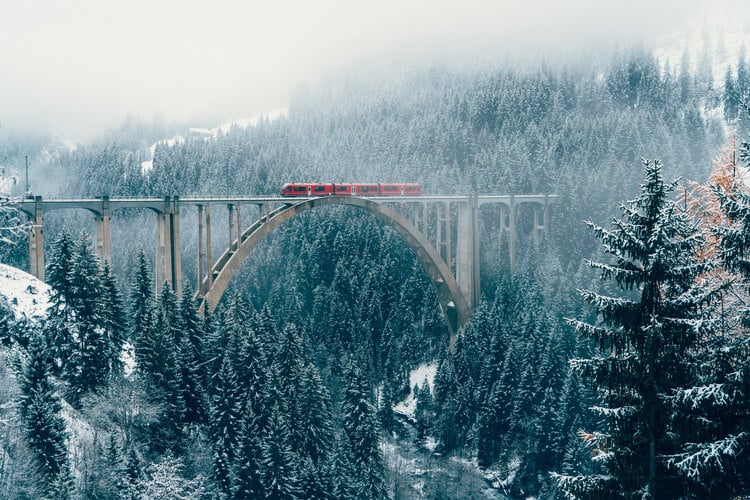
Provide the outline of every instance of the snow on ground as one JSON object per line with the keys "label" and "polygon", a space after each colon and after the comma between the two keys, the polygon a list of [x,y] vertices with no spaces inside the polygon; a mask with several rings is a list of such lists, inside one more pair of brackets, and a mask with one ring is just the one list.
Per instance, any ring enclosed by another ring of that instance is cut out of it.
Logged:
{"label": "snow on ground", "polygon": [[[213,128],[188,128],[188,136],[206,139],[216,138],[221,133],[226,133],[233,127],[246,128],[258,125],[262,120],[273,121],[288,116],[288,107],[285,107],[263,113],[246,118],[236,119],[219,125]],[[170,139],[166,139],[156,142],[149,148],[151,159],[142,161],[141,166],[141,171],[145,174],[153,168],[153,159],[157,145],[166,145],[170,147],[183,142],[187,139],[183,136],[179,135]]]}
{"label": "snow on ground", "polygon": [[0,263],[0,306],[4,306],[13,312],[16,321],[27,319],[33,322],[38,322],[46,317],[46,312],[49,306],[50,287],[30,274],[13,267]]}
{"label": "snow on ground", "polygon": [[134,347],[130,342],[125,342],[123,349],[120,355],[120,360],[123,364],[124,377],[129,377],[134,372],[136,365]]}
{"label": "snow on ground", "polygon": [[426,377],[432,393],[434,390],[434,380],[438,366],[436,362],[420,364],[418,367],[410,372],[410,393],[404,400],[396,404],[393,409],[396,413],[404,415],[413,419],[416,406],[416,401],[413,390],[415,385],[422,385]]}

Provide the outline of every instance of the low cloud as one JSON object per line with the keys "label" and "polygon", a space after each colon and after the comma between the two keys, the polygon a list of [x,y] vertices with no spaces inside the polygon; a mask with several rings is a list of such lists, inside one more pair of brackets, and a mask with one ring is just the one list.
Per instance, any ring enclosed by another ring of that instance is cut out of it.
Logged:
{"label": "low cloud", "polygon": [[[0,123],[10,128],[47,130],[79,141],[122,122],[129,113],[149,121],[156,114],[168,119],[210,124],[287,105],[292,89],[351,64],[396,57],[469,56],[481,59],[553,54],[650,40],[702,15],[741,8],[741,2],[645,1],[462,0],[351,2],[339,0],[261,2],[220,0],[215,2],[163,0],[148,1],[42,0],[35,2],[16,2],[5,7],[0,24]],[[742,20],[742,16],[724,12],[723,16]]]}

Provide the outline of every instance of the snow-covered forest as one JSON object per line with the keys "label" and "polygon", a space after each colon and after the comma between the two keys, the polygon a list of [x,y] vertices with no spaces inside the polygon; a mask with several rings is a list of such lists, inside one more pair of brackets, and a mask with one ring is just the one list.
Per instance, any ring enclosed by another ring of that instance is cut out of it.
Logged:
{"label": "snow-covered forest", "polygon": [[[506,240],[490,213],[480,213],[482,300],[452,350],[437,297],[423,268],[400,236],[367,213],[344,207],[312,210],[286,223],[251,254],[214,315],[200,316],[192,297],[197,272],[185,265],[186,281],[180,300],[169,287],[154,282],[153,214],[133,210],[112,215],[113,262],[100,262],[92,249],[90,213],[52,213],[44,223],[47,241],[46,316],[22,317],[12,312],[19,299],[0,299],[0,498],[731,498],[750,494],[750,335],[747,331],[750,236],[749,130],[750,69],[745,51],[715,80],[708,49],[669,66],[641,46],[589,60],[461,69],[432,63],[383,73],[355,66],[340,78],[297,90],[285,114],[207,136],[178,123],[129,121],[71,149],[48,136],[0,132],[0,158],[17,166],[26,154],[32,163],[31,192],[63,197],[275,194],[284,182],[419,182],[427,194],[467,194],[475,185],[480,194],[557,194],[548,231],[536,239],[521,225],[516,267],[509,268]],[[0,244],[2,262],[27,269],[24,232],[10,231]],[[195,262],[197,230],[185,225],[183,262]],[[8,225],[17,225],[12,196],[2,199]]]}

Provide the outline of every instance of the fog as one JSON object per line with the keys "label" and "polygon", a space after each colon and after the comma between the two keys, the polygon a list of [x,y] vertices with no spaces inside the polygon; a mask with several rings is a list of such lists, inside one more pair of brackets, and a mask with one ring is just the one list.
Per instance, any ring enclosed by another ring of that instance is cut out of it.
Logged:
{"label": "fog", "polygon": [[[295,88],[315,83],[348,67],[396,59],[401,61],[452,58],[481,61],[506,58],[547,57],[636,43],[652,43],[658,36],[678,29],[687,22],[740,6],[741,2],[660,1],[448,0],[385,0],[362,2],[335,0],[297,1],[287,0],[265,1],[121,0],[42,0],[6,3],[0,23],[0,126],[6,129],[44,131],[81,141],[120,123],[130,114],[147,121],[155,117],[209,125],[286,106]],[[742,19],[741,15],[722,13],[726,19]]]}

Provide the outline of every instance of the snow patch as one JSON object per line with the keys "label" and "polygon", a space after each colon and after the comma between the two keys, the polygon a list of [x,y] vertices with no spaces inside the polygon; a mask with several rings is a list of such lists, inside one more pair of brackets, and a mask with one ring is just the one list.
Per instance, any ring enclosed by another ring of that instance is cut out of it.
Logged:
{"label": "snow patch", "polygon": [[415,385],[421,385],[427,379],[430,391],[434,393],[434,380],[438,366],[437,362],[425,363],[420,365],[415,369],[410,372],[410,393],[404,400],[393,406],[393,411],[406,416],[413,419],[416,408],[416,401],[413,389]]}
{"label": "snow patch", "polygon": [[135,358],[134,347],[130,342],[125,342],[122,350],[120,356],[120,360],[123,364],[123,373],[126,378],[130,377],[134,371],[136,366],[136,362]]}
{"label": "snow patch", "polygon": [[33,323],[38,323],[46,318],[48,309],[50,305],[50,286],[27,273],[11,266],[0,264],[0,304],[13,312],[16,321],[27,320]]}

